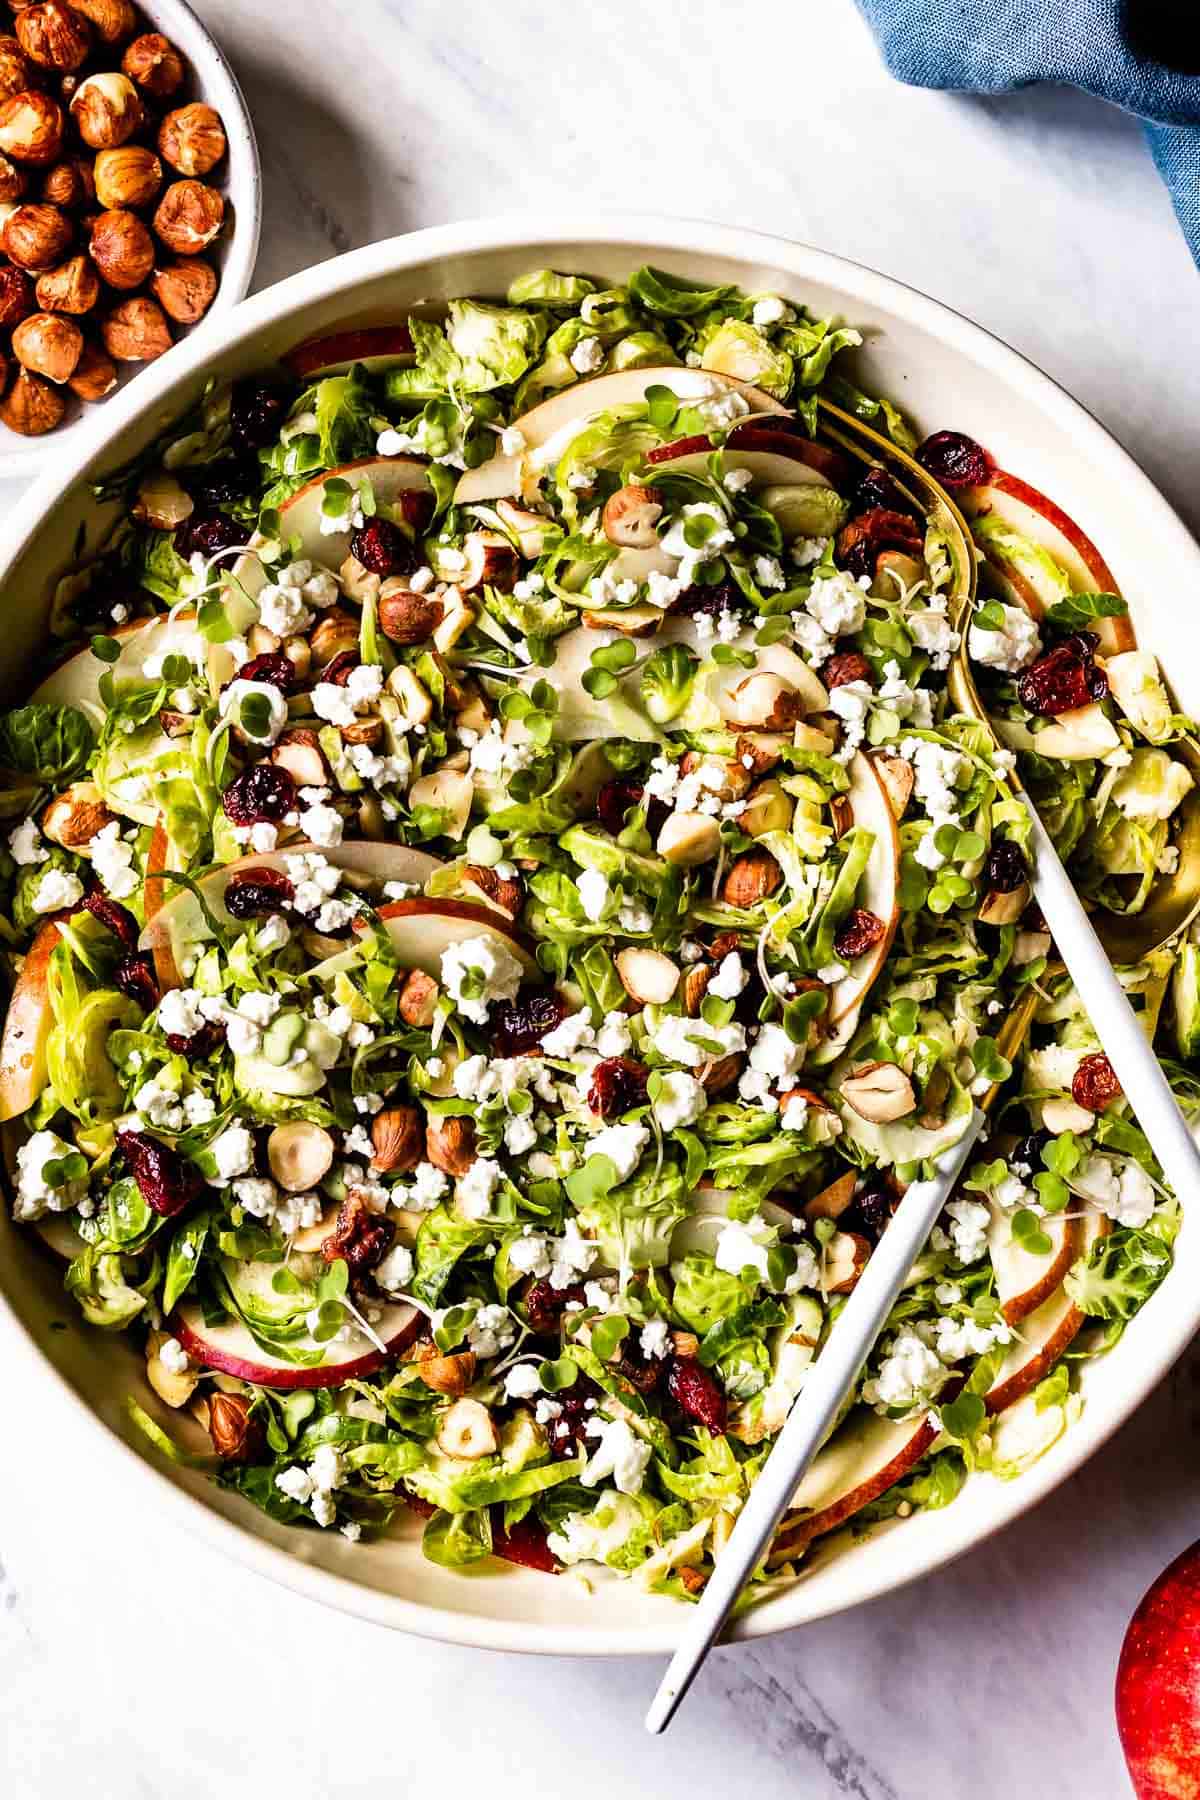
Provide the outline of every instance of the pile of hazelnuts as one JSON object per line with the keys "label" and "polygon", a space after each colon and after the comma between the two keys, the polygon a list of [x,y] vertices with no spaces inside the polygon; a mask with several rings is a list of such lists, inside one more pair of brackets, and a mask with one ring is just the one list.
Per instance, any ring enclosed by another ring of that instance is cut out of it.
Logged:
{"label": "pile of hazelnuts", "polygon": [[42,435],[63,421],[70,393],[86,403],[102,400],[118,383],[118,365],[147,363],[171,348],[174,327],[192,326],[205,315],[219,287],[218,273],[204,254],[224,227],[225,198],[208,179],[227,153],[221,116],[208,104],[186,100],[187,65],[176,47],[160,33],[145,30],[130,0],[9,0],[12,30],[0,43],[0,421],[22,435]]}

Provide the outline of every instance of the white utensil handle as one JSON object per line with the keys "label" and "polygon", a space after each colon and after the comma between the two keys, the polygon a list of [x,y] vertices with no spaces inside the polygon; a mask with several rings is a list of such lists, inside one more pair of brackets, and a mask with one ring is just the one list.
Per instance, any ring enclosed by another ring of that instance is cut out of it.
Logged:
{"label": "white utensil handle", "polygon": [[1187,1127],[1160,1063],[1140,1024],[1034,807],[1026,800],[1032,827],[1033,891],[1052,935],[1057,952],[1068,971],[1141,1128],[1150,1143],[1170,1185],[1182,1201],[1200,1193],[1200,1150]]}
{"label": "white utensil handle", "polygon": [[646,1717],[646,1730],[658,1735],[666,1728],[712,1644],[716,1641],[743,1586],[759,1564],[777,1524],[791,1502],[797,1486],[824,1441],[969,1155],[985,1119],[977,1107],[964,1135],[940,1160],[936,1179],[910,1185],[826,1341],[748,1497],[697,1606],[687,1615],[682,1637]]}

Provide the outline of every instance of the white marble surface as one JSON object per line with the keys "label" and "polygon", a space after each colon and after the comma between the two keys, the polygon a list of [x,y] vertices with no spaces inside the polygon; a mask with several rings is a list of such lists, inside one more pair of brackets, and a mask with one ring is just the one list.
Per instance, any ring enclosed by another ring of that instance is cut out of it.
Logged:
{"label": "white marble surface", "polygon": [[[173,1537],[156,1518],[124,1515],[103,1482],[46,1432],[36,1391],[5,1383],[0,1484],[0,1790],[8,1800],[197,1800],[407,1793],[658,1797],[735,1791],[863,1800],[1006,1800],[1011,1794],[1097,1800],[1127,1792],[1112,1723],[1110,1687],[1124,1622],[1146,1583],[1196,1532],[1200,1359],[1195,1350],[1136,1418],[1069,1486],[971,1557],[912,1589],[785,1639],[718,1655],[667,1741],[644,1740],[639,1721],[655,1672],[651,1665],[505,1660],[406,1640],[314,1608]],[[1197,279],[1134,124],[1072,94],[1038,93],[986,102],[899,90],[887,82],[850,0],[651,8],[636,0],[589,8],[490,0],[320,1],[207,0],[202,9],[238,66],[255,113],[267,175],[261,283],[369,239],[452,218],[541,204],[657,208],[758,225],[845,253],[937,294],[1023,349],[1097,412],[1199,525],[1195,448],[1200,372],[1193,350]]]}

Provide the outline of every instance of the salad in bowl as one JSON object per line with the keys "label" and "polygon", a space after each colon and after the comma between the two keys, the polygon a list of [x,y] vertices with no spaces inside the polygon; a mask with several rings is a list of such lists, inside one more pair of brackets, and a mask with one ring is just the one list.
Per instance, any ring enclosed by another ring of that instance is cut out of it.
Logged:
{"label": "salad in bowl", "polygon": [[92,1328],[133,1333],[146,1357],[129,1413],[164,1456],[198,1466],[285,1525],[369,1540],[420,1514],[425,1555],[452,1569],[493,1557],[693,1598],[903,1189],[955,1143],[986,1096],[991,1131],[932,1235],[836,1429],[797,1493],[751,1594],[794,1578],[815,1539],[951,1503],[968,1475],[1018,1477],[1079,1413],[1079,1365],[1109,1348],[1169,1271],[1180,1213],[1031,900],[1021,778],[1088,902],[1136,950],[1120,973],[1186,1110],[1200,1108],[1200,945],[1177,901],[1196,824],[1193,725],[1177,713],[1098,551],[1050,501],[954,430],[917,441],[901,412],[838,373],[858,334],[774,293],[704,285],[641,267],[621,287],[538,269],[493,299],[305,342],[261,376],[222,383],[99,491],[116,523],[57,583],[47,652],[22,702],[2,713],[4,954],[12,979],[0,1052],[0,1105],[14,1217],[62,1261],[64,1288]]}

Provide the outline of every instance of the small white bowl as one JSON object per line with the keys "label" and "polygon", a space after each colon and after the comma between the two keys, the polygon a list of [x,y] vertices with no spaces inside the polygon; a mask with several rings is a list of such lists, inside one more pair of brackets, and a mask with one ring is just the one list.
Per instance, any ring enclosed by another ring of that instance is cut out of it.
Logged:
{"label": "small white bowl", "polygon": [[[237,303],[248,292],[257,256],[262,206],[260,157],[246,101],[227,59],[186,0],[136,0],[142,31],[158,31],[180,50],[190,70],[183,98],[207,102],[221,115],[228,143],[227,155],[213,179],[226,198],[226,224],[213,250],[221,284],[209,312],[199,325],[179,333],[181,342]],[[68,394],[69,409],[63,424],[43,437],[23,437],[0,422],[0,479],[27,479],[88,441],[104,436],[104,415],[111,399],[85,406]],[[126,364],[119,369],[119,387],[127,386],[148,364]]]}
{"label": "small white bowl", "polygon": [[[418,303],[462,295],[501,296],[515,275],[546,265],[618,281],[644,261],[707,281],[775,292],[860,326],[866,341],[851,365],[862,384],[903,403],[920,430],[963,430],[1059,503],[1100,546],[1131,605],[1139,639],[1161,656],[1183,708],[1200,713],[1200,621],[1179,598],[1200,587],[1200,547],[1128,454],[1084,409],[1017,353],[951,310],[882,275],[821,251],[743,229],[653,216],[522,216],[461,222],[378,243],[307,270],[246,301],[209,332],[176,350],[104,410],[104,434],[72,448],[6,516],[0,534],[4,633],[0,643],[0,699],[19,697],[44,638],[48,595],[81,529],[94,541],[100,514],[89,483],[125,463],[197,400],[208,378],[248,375],[308,338],[401,319]],[[589,1656],[670,1653],[680,1630],[679,1603],[601,1574],[590,1597],[578,1583],[490,1562],[472,1573],[443,1568],[422,1558],[418,1520],[379,1542],[351,1546],[338,1532],[299,1531],[277,1523],[192,1469],[167,1463],[130,1424],[122,1403],[131,1392],[167,1426],[172,1418],[147,1391],[142,1360],[128,1336],[89,1329],[62,1290],[62,1271],[0,1205],[0,1360],[7,1382],[34,1381],[48,1411],[44,1442],[98,1480],[123,1481],[131,1510],[172,1518],[261,1574],[327,1605],[408,1632],[482,1648]],[[1200,1328],[1200,1224],[1190,1218],[1179,1235],[1173,1272],[1109,1354],[1084,1369],[1084,1415],[1027,1474],[1010,1482],[974,1474],[952,1506],[887,1524],[860,1543],[819,1544],[796,1582],[742,1615],[730,1630],[736,1640],[768,1635],[867,1601],[947,1563],[1023,1512],[1071,1474],[1139,1405]],[[189,1579],[189,1556],[180,1544],[182,1580]]]}

